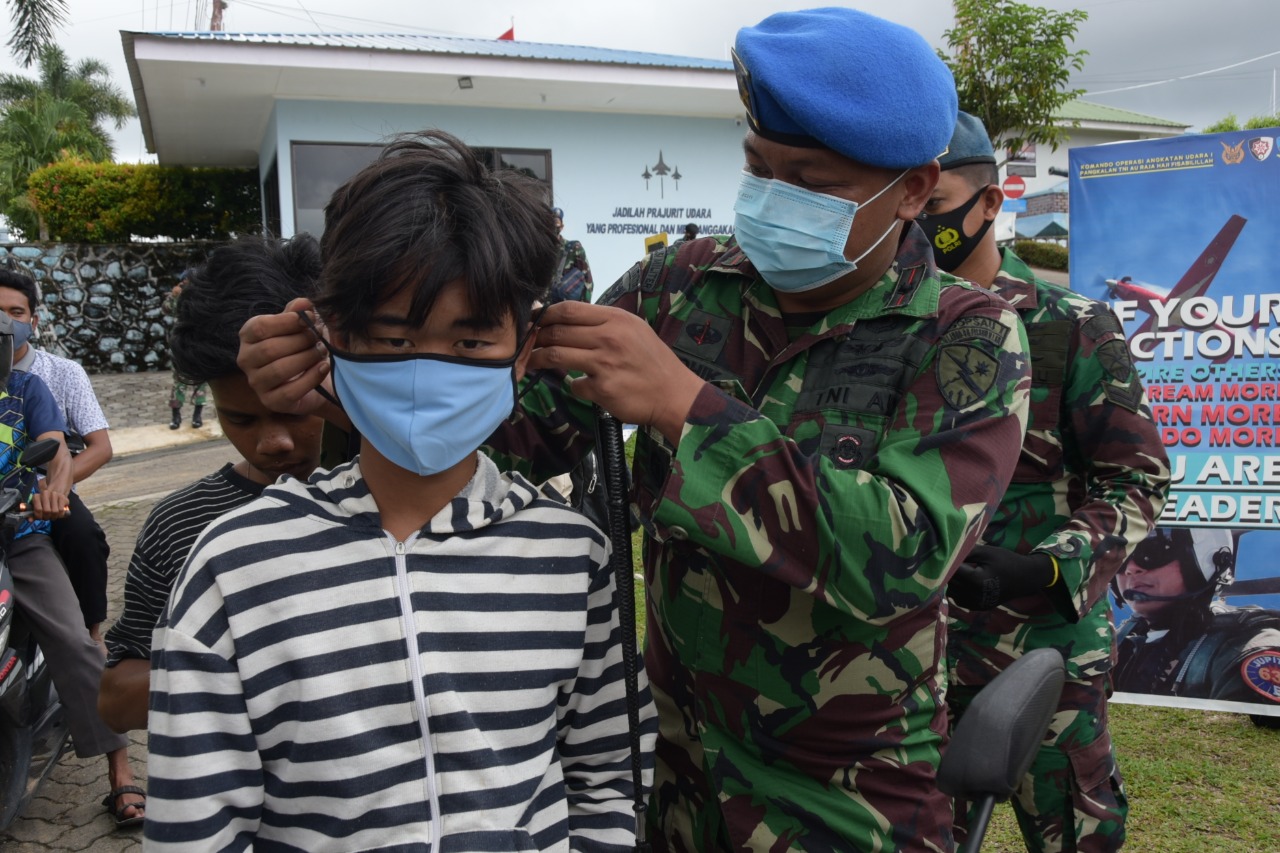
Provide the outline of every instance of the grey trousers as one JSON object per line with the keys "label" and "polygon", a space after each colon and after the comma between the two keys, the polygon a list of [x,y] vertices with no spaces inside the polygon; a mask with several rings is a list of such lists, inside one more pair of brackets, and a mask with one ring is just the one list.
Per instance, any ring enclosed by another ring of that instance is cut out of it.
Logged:
{"label": "grey trousers", "polygon": [[48,535],[27,534],[14,542],[9,550],[8,562],[14,582],[17,603],[46,657],[52,679],[64,706],[77,757],[84,758],[100,755],[128,746],[128,737],[112,731],[97,713],[97,694],[105,660],[102,651],[90,638],[73,588]]}

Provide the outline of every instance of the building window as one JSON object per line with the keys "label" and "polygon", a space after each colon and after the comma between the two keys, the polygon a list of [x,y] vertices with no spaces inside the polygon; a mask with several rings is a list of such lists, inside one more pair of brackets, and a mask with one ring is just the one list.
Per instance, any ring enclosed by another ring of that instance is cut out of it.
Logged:
{"label": "building window", "polygon": [[360,170],[377,158],[383,147],[375,144],[332,144],[295,142],[291,145],[293,173],[294,233],[308,232],[318,237],[323,233],[324,224],[323,211],[334,191]]}
{"label": "building window", "polygon": [[[295,233],[308,232],[318,237],[323,233],[323,210],[334,191],[380,154],[382,146],[374,144],[335,144],[294,142],[292,146],[294,213]],[[552,202],[550,150],[499,148],[473,148],[474,154],[490,167],[514,169],[539,180],[545,185],[546,203]],[[268,184],[274,172],[273,164],[273,172],[268,174]]]}
{"label": "building window", "polygon": [[549,185],[552,183],[551,174],[551,152],[546,150],[490,148],[472,148],[476,155],[492,168],[503,168],[512,169],[538,179]]}
{"label": "building window", "polygon": [[282,227],[279,182],[278,158],[273,158],[271,165],[266,174],[262,189],[262,194],[264,225],[268,234],[275,236],[280,236]]}

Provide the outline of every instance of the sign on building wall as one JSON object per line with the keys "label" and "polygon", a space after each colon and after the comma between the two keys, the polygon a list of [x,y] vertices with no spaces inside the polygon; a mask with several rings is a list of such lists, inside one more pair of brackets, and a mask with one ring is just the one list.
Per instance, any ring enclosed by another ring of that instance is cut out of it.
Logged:
{"label": "sign on building wall", "polygon": [[1110,302],[1126,328],[1132,362],[1145,382],[1149,403],[1170,458],[1174,484],[1156,536],[1139,549],[1112,586],[1120,654],[1114,680],[1119,700],[1280,715],[1280,495],[1280,279],[1276,275],[1275,236],[1280,228],[1280,157],[1276,144],[1279,128],[1078,148],[1070,150],[1071,239],[1070,261],[1072,289]]}
{"label": "sign on building wall", "polygon": [[[697,227],[699,236],[733,234],[733,204],[739,176],[732,159],[711,169],[706,154],[690,143],[689,148],[656,146],[636,162],[612,157],[608,175],[596,174],[596,190],[575,211],[584,220],[575,224],[575,233],[584,242],[595,271],[598,248],[610,253],[604,274],[597,274],[597,294],[603,293],[615,278],[643,256],[653,238],[666,234],[670,243],[680,239],[689,223]],[[730,156],[740,157],[740,149]],[[691,162],[682,162],[686,155]]]}

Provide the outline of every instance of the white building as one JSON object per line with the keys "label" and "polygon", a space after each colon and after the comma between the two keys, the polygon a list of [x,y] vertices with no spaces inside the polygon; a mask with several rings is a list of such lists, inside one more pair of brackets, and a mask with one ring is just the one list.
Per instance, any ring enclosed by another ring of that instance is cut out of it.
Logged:
{"label": "white building", "polygon": [[742,156],[743,112],[730,62],[583,47],[414,35],[299,35],[123,32],[124,48],[146,144],[163,165],[256,166],[261,178],[268,227],[281,235],[321,230],[323,206],[334,189],[375,155],[380,142],[395,134],[434,127],[451,132],[497,161],[528,171],[550,184],[550,202],[565,209],[565,236],[583,241],[600,292],[644,254],[644,237],[664,231],[677,238],[688,221],[707,233],[728,233]]}

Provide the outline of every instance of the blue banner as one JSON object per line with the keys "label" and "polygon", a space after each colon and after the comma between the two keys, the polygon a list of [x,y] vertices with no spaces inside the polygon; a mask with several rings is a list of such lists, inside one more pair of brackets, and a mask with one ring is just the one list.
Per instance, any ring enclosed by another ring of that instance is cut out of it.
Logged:
{"label": "blue banner", "polygon": [[1145,382],[1150,406],[1170,457],[1174,483],[1158,536],[1139,548],[1114,584],[1120,661],[1115,674],[1122,700],[1280,715],[1280,419],[1280,281],[1276,274],[1277,235],[1280,231],[1280,128],[1188,136],[1073,149],[1069,151],[1071,220],[1070,273],[1073,290],[1110,303],[1125,326],[1133,362]]}

